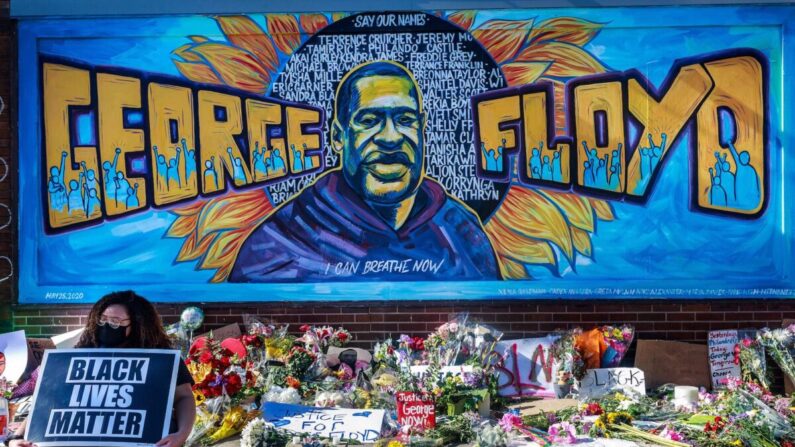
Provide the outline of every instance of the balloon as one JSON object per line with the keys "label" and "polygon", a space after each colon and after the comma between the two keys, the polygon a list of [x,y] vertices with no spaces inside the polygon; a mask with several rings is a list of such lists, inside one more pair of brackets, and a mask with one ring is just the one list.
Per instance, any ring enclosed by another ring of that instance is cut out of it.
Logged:
{"label": "balloon", "polygon": [[181,326],[185,329],[192,331],[198,329],[202,325],[204,318],[204,314],[202,310],[197,307],[192,306],[183,310],[181,314],[180,321]]}

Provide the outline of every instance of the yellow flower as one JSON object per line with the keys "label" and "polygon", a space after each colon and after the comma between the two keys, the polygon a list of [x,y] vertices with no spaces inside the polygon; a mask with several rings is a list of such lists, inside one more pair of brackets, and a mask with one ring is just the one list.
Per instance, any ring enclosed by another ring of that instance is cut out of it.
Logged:
{"label": "yellow flower", "polygon": [[616,393],[615,396],[615,398],[619,401],[623,401],[628,399],[624,394],[620,393]]}
{"label": "yellow flower", "polygon": [[387,445],[387,447],[404,447],[404,444],[399,441],[393,440],[394,441],[390,441]]}
{"label": "yellow flower", "polygon": [[731,444],[733,446],[742,447],[744,445],[742,441],[738,439],[738,440],[733,441]]}

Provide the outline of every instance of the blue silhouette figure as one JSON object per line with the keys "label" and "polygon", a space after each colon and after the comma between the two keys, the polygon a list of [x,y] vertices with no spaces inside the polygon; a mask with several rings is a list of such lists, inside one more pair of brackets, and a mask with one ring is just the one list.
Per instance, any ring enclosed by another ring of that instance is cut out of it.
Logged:
{"label": "blue silhouette figure", "polygon": [[303,144],[304,163],[304,167],[308,170],[313,168],[313,163],[312,158],[310,155],[306,155],[308,148],[306,144],[306,143]]}
{"label": "blue silhouette figure", "polygon": [[584,161],[583,164],[584,171],[583,173],[585,186],[589,186],[590,187],[594,186],[595,180],[593,172],[591,165],[589,161]]}
{"label": "blue silhouette figure", "polygon": [[135,183],[132,188],[128,188],[127,193],[126,209],[135,208],[139,208],[140,204],[138,197],[137,197],[139,184]]}
{"label": "blue silhouette figure", "polygon": [[641,175],[641,179],[645,180],[649,178],[649,175],[651,171],[651,150],[645,147],[641,147],[641,164],[640,169]]}
{"label": "blue silhouette figure", "polygon": [[204,180],[205,185],[210,183],[208,179],[212,179],[212,181],[215,186],[216,191],[219,187],[217,174],[215,168],[215,157],[211,155],[211,159],[205,161]]}
{"label": "blue silhouette figure", "polygon": [[495,171],[494,162],[494,150],[486,150],[485,143],[481,142],[481,150],[483,154],[485,161],[485,170],[490,171]]}
{"label": "blue silhouette figure", "polygon": [[280,154],[280,149],[277,148],[273,150],[272,157],[272,162],[273,170],[277,172],[285,172],[286,168],[284,161]]}
{"label": "blue silhouette figure", "polygon": [[93,189],[98,190],[98,184],[97,179],[95,175],[95,171],[92,169],[86,169],[86,165],[85,162],[81,162],[81,166],[83,170],[84,178],[85,185],[88,190]]}
{"label": "blue silhouette figure", "polygon": [[196,168],[195,149],[188,149],[186,143],[186,139],[182,137],[181,142],[183,155],[185,163],[185,179],[187,184],[192,174],[196,173]]}
{"label": "blue silhouette figure", "polygon": [[86,207],[85,210],[87,216],[91,216],[95,211],[99,210],[100,206],[100,201],[97,195],[97,189],[87,189]]}
{"label": "blue silhouette figure", "polygon": [[552,167],[549,156],[545,156],[544,155],[541,175],[543,180],[552,180],[553,176]]}
{"label": "blue silhouette figure", "polygon": [[727,200],[726,193],[721,184],[721,177],[715,173],[714,168],[709,168],[711,180],[712,185],[710,189],[710,204],[717,206],[727,206]]}
{"label": "blue silhouette figure", "polygon": [[293,144],[291,144],[290,147],[293,154],[293,164],[292,168],[293,172],[299,172],[303,170],[303,158],[301,152],[297,150]]}
{"label": "blue silhouette figure", "polygon": [[264,146],[261,153],[259,150],[259,144],[260,143],[256,142],[253,154],[253,160],[254,170],[256,174],[260,174],[265,177],[267,177],[267,168],[266,163],[264,159]]}
{"label": "blue silhouette figure", "polygon": [[532,151],[530,161],[531,170],[534,178],[541,178],[540,174],[542,171],[542,167],[541,156],[540,154],[543,149],[543,142],[539,142],[539,148],[533,148]]}
{"label": "blue silhouette figure", "polygon": [[127,206],[128,192],[130,188],[130,184],[122,172],[117,172],[117,177],[115,181],[116,185],[117,195],[117,205],[125,204],[125,208]]}
{"label": "blue silhouette figure", "polygon": [[70,180],[69,185],[70,189],[68,195],[68,209],[70,216],[74,210],[84,210],[84,200],[82,194],[82,190],[80,185],[83,179],[83,173],[81,172],[79,176],[80,182],[74,180]]}
{"label": "blue silhouette figure", "polygon": [[168,188],[168,165],[166,162],[165,155],[159,154],[157,146],[153,146],[153,150],[155,154],[155,157],[157,165],[157,171],[159,182],[164,183],[167,190]]}
{"label": "blue silhouette figure", "polygon": [[610,176],[608,184],[608,188],[612,190],[616,190],[620,187],[619,182],[618,165],[614,165],[610,167]]}
{"label": "blue silhouette figure", "polygon": [[[181,149],[178,146],[176,149],[176,156],[170,159],[168,164],[167,171],[167,189],[170,189],[170,183],[172,178],[177,182],[177,186],[181,188],[181,178],[179,175],[179,170]],[[124,192],[126,195],[126,188]]]}
{"label": "blue silhouette figure", "polygon": [[716,158],[716,171],[721,178],[721,184],[727,195],[727,202],[728,206],[736,206],[736,199],[735,176],[733,172],[730,171],[731,167],[727,159],[727,154],[723,154],[723,158],[717,150],[714,154]]}
{"label": "blue silhouette figure", "polygon": [[743,151],[739,153],[733,143],[729,141],[728,145],[736,165],[735,181],[736,205],[742,209],[751,209],[756,208],[759,204],[761,193],[759,178],[754,168],[750,163],[751,159],[748,151]]}
{"label": "blue silhouette figure", "polygon": [[503,162],[502,158],[504,150],[504,148],[506,144],[506,139],[502,139],[501,141],[501,145],[497,148],[496,156],[494,159],[494,170],[496,171],[501,170],[503,166]]}
{"label": "blue silhouette figure", "polygon": [[582,141],[582,145],[586,156],[588,160],[588,168],[585,169],[591,169],[591,178],[595,180],[597,174],[598,162],[599,158],[598,158],[596,149],[590,149],[585,141]]}
{"label": "blue silhouette figure", "polygon": [[608,185],[607,170],[606,166],[607,164],[607,154],[604,159],[598,159],[596,170],[594,177],[595,185],[599,188],[604,188]]}
{"label": "blue silhouette figure", "polygon": [[242,160],[238,157],[233,157],[233,151],[231,147],[227,147],[227,152],[233,167],[233,177],[236,184],[244,184],[246,181],[246,176],[244,171],[242,167]]}
{"label": "blue silhouette figure", "polygon": [[658,147],[655,143],[651,135],[652,134],[648,134],[649,146],[650,167],[649,174],[652,174],[656,168],[666,147],[667,141],[667,133],[661,133],[661,143]]}
{"label": "blue silhouette figure", "polygon": [[108,197],[115,194],[115,186],[111,187],[114,182],[113,181],[116,177],[118,159],[121,153],[122,152],[120,148],[116,148],[114,157],[112,162],[106,161],[102,163],[103,170],[106,190],[106,194]]}
{"label": "blue silhouette figure", "polygon": [[558,182],[562,182],[562,173],[560,155],[560,150],[556,150],[553,155],[552,168],[552,180]]}
{"label": "blue silhouette figure", "polygon": [[61,159],[60,168],[55,166],[50,167],[50,176],[48,180],[48,190],[51,207],[61,213],[67,204],[67,195],[64,177],[65,161],[68,155],[66,151],[63,151]]}

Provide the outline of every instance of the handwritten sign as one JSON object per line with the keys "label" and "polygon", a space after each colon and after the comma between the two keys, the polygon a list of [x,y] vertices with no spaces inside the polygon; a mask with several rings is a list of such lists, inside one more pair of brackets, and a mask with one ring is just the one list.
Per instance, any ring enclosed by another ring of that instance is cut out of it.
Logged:
{"label": "handwritten sign", "polygon": [[560,337],[556,336],[548,336],[543,338],[537,338],[501,341],[497,345],[495,353],[498,361],[495,367],[499,375],[499,394],[508,397],[528,396],[548,398],[556,397],[553,382],[556,368],[550,347]]}
{"label": "handwritten sign", "polygon": [[362,442],[371,442],[377,440],[380,436],[385,410],[361,410],[353,409],[312,407],[271,402],[265,402],[263,410],[263,419],[274,427],[299,433],[308,433],[324,437],[341,440],[354,440]]}
{"label": "handwritten sign", "polygon": [[724,386],[721,382],[724,379],[731,377],[739,378],[741,374],[739,362],[735,357],[735,351],[739,342],[738,330],[722,330],[718,331],[709,331],[708,338],[709,359],[712,384],[713,388],[720,388]]}
{"label": "handwritten sign", "polygon": [[66,445],[95,446],[137,446],[154,444],[168,434],[180,351],[133,349],[112,350],[100,349],[75,349],[60,351],[45,351],[40,378],[37,385],[25,438],[42,447]]}
{"label": "handwritten sign", "polygon": [[432,396],[423,393],[405,392],[398,392],[396,395],[398,418],[398,423],[402,426],[408,426],[417,428],[430,429],[435,428],[435,403]]}
{"label": "handwritten sign", "polygon": [[597,398],[612,392],[618,391],[628,395],[646,395],[645,376],[642,370],[635,368],[605,368],[601,369],[589,369],[580,384],[580,398]]}

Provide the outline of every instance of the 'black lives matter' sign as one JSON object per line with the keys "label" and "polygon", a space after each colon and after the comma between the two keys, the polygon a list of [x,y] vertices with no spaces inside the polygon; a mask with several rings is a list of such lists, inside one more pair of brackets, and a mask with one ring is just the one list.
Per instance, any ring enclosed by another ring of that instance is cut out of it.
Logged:
{"label": "'black lives matter' sign", "polygon": [[42,365],[42,369],[34,397],[34,403],[25,437],[41,446],[129,446],[152,445],[168,434],[179,356],[179,351],[135,349],[108,350],[102,349],[76,349],[60,351],[46,351]]}

